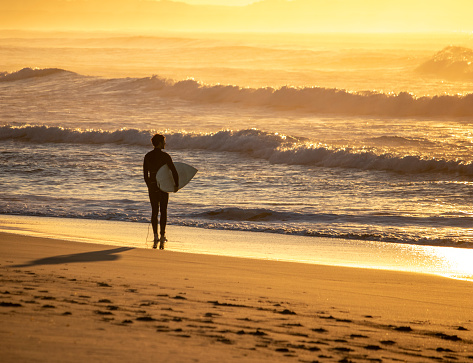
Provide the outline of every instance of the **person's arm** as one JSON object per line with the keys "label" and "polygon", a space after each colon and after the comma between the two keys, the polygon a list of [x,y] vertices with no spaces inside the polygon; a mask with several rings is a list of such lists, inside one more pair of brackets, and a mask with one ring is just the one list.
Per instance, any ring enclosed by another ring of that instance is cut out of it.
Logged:
{"label": "person's arm", "polygon": [[175,185],[174,192],[177,192],[179,188],[179,176],[177,171],[175,167],[171,157],[169,157],[167,164],[172,173]]}
{"label": "person's arm", "polygon": [[143,162],[143,168],[144,180],[147,186],[149,186],[149,179],[150,181],[149,174],[149,170],[148,170],[146,158],[145,158]]}

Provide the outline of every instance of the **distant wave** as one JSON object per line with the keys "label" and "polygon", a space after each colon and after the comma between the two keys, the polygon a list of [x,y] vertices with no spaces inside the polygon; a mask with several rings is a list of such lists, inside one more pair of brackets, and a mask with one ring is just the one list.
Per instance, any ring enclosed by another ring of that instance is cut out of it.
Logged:
{"label": "distant wave", "polygon": [[436,54],[417,68],[416,71],[420,73],[447,79],[458,80],[469,80],[473,81],[473,49],[456,46],[448,46]]}
{"label": "distant wave", "polygon": [[210,85],[202,84],[194,80],[187,80],[178,82],[154,76],[153,77],[140,80],[141,86],[158,92],[161,97],[173,97],[200,103],[229,103],[242,104],[246,106],[259,106],[288,111],[300,111],[312,113],[355,115],[376,115],[402,117],[409,116],[453,116],[457,117],[473,115],[473,93],[464,96],[450,95],[417,98],[406,92],[402,92],[396,95],[386,94],[370,91],[351,92],[341,89],[334,89],[318,87],[291,87],[287,86],[276,89],[271,87],[259,88],[243,88],[231,85]]}
{"label": "distant wave", "polygon": [[60,73],[73,73],[62,69],[54,68],[38,69],[28,68],[24,68],[19,71],[9,73],[7,72],[0,72],[0,82],[10,82],[22,80],[32,78],[36,78],[45,77]]}
{"label": "distant wave", "polygon": [[[266,160],[276,164],[303,165],[326,167],[353,168],[365,170],[383,170],[409,174],[432,173],[455,174],[469,176],[473,176],[473,163],[469,163],[459,160],[425,159],[414,155],[399,156],[388,154],[378,154],[368,151],[362,151],[346,148],[333,148],[329,146],[312,143],[305,139],[270,133],[254,129],[237,131],[225,130],[214,133],[196,133],[178,132],[166,134],[171,149],[194,149],[243,153],[252,157]],[[104,144],[111,143],[116,144],[149,146],[152,132],[134,129],[124,129],[113,131],[64,129],[59,127],[37,126],[7,126],[0,126],[0,140],[19,140],[27,142],[48,143],[97,144]]]}
{"label": "distant wave", "polygon": [[118,144],[145,145],[150,145],[150,132],[133,129],[121,129],[116,131],[90,130],[70,129],[53,126],[31,126],[29,125],[16,127],[8,126],[0,126],[0,140],[5,140],[12,139],[40,143],[60,143],[83,144],[107,144],[111,143]]}
{"label": "distant wave", "polygon": [[433,146],[434,142],[421,138],[414,138],[395,136],[381,136],[367,139],[365,140],[370,142],[370,143],[382,146],[399,146],[420,147],[426,147]]}
{"label": "distant wave", "polygon": [[[250,107],[265,107],[278,110],[302,112],[318,114],[371,115],[397,117],[440,117],[444,116],[457,117],[473,116],[473,93],[464,96],[456,95],[448,95],[418,98],[406,92],[401,92],[397,94],[387,94],[371,91],[350,92],[342,89],[337,89],[317,87],[293,87],[287,86],[276,89],[271,87],[253,88],[244,88],[233,85],[214,85],[204,84],[191,79],[176,81],[154,76],[145,78],[127,78],[115,79],[113,83],[113,90],[128,98],[132,93],[134,98],[139,94],[155,95],[156,97],[181,99],[199,104],[229,104]],[[53,68],[47,69],[36,69],[26,68],[17,72],[0,74],[0,81],[14,81],[37,77],[45,78],[54,74],[67,71]],[[110,91],[109,84],[104,88],[103,78],[83,77],[86,84],[81,84],[81,89],[91,94]],[[70,82],[70,80],[58,80],[58,82]]]}

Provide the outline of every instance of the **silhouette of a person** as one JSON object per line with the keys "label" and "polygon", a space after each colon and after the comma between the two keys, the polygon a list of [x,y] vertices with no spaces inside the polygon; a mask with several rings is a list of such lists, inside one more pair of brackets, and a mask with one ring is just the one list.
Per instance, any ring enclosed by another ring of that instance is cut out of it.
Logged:
{"label": "silhouette of a person", "polygon": [[[156,248],[159,241],[159,248],[164,250],[164,245],[167,240],[165,236],[165,232],[167,220],[167,209],[169,197],[169,194],[159,189],[156,180],[156,174],[161,167],[167,164],[172,173],[174,180],[175,188],[174,192],[178,190],[179,178],[177,171],[170,155],[163,151],[166,143],[165,136],[156,133],[151,139],[154,149],[146,154],[144,158],[143,167],[144,179],[148,188],[149,197],[152,209],[151,222],[154,235],[154,241],[153,248]],[[158,238],[158,214],[160,211],[160,235]]]}

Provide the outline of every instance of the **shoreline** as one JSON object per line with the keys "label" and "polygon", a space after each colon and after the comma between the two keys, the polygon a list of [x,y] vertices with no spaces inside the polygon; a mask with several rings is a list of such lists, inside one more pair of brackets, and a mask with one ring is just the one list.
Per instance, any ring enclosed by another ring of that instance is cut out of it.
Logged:
{"label": "shoreline", "polygon": [[[402,244],[396,243],[287,235],[258,232],[251,232],[168,225],[167,234],[169,241],[165,247],[169,251],[221,256],[302,263],[309,264],[410,272],[435,275],[473,282],[473,249]],[[99,243],[115,246],[151,249],[152,244],[149,224],[131,222],[68,218],[24,216],[12,215],[0,215],[0,232],[90,243]]]}
{"label": "shoreline", "polygon": [[473,290],[472,283],[424,274],[227,257],[66,241],[1,233],[0,253],[2,288],[0,292],[0,334],[4,362],[24,361],[77,362],[89,359],[110,362],[137,360],[149,363],[159,357],[164,362],[235,362],[292,361],[296,362],[323,361],[400,361],[418,362],[446,360],[473,361],[473,322],[471,314]]}

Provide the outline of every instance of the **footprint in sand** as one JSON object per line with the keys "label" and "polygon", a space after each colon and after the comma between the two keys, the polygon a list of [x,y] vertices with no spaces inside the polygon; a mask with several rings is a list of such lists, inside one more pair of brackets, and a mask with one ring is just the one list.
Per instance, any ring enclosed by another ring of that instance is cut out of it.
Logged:
{"label": "footprint in sand", "polygon": [[454,352],[453,350],[446,348],[448,349],[445,349],[440,347],[435,350],[438,352],[446,352],[450,353]]}
{"label": "footprint in sand", "polygon": [[146,322],[156,321],[156,319],[155,319],[150,316],[144,316],[136,318],[137,321],[141,321]]}
{"label": "footprint in sand", "polygon": [[5,307],[22,307],[22,305],[18,303],[4,302],[0,302],[0,306]]}
{"label": "footprint in sand", "polygon": [[97,302],[101,303],[112,303],[112,301],[108,299],[102,299]]}
{"label": "footprint in sand", "polygon": [[368,345],[364,347],[364,349],[369,350],[376,351],[381,350],[383,349],[379,346],[375,345]]}
{"label": "footprint in sand", "polygon": [[33,298],[37,299],[46,300],[56,300],[56,298],[52,296],[36,296]]}
{"label": "footprint in sand", "polygon": [[222,336],[223,337],[219,337],[215,340],[218,342],[225,344],[230,345],[234,344],[234,342],[227,338]]}
{"label": "footprint in sand", "polygon": [[212,313],[209,312],[203,315],[205,316],[203,317],[210,318],[217,316],[221,316],[221,315],[216,313]]}
{"label": "footprint in sand", "polygon": [[103,282],[97,282],[97,285],[100,287],[113,287],[107,283]]}
{"label": "footprint in sand", "polygon": [[354,339],[355,338],[369,338],[368,336],[359,334],[352,334],[351,333],[350,338]]}
{"label": "footprint in sand", "polygon": [[284,315],[298,315],[295,312],[288,309],[285,309],[281,311],[275,311],[278,313]]}
{"label": "footprint in sand", "polygon": [[284,323],[286,324],[281,324],[281,327],[303,327],[303,325],[299,323]]}
{"label": "footprint in sand", "polygon": [[337,347],[330,349],[334,351],[346,353],[354,351],[353,350],[353,349],[345,347]]}
{"label": "footprint in sand", "polygon": [[113,313],[109,311],[95,310],[94,313],[100,315],[113,315]]}
{"label": "footprint in sand", "polygon": [[453,341],[455,342],[462,341],[462,339],[456,335],[450,335],[442,333],[431,333],[433,334],[428,334],[433,336],[445,340]]}
{"label": "footprint in sand", "polygon": [[179,300],[187,300],[187,298],[183,296],[179,295],[176,296],[172,299]]}

